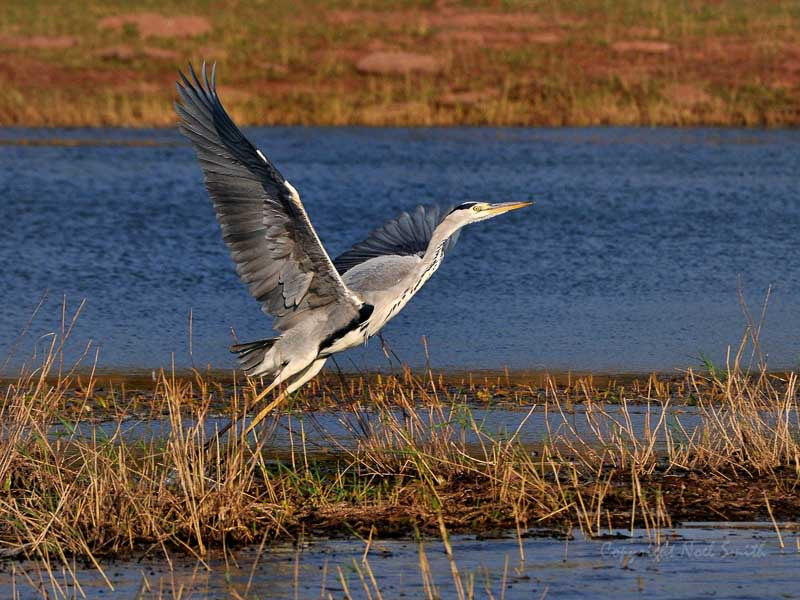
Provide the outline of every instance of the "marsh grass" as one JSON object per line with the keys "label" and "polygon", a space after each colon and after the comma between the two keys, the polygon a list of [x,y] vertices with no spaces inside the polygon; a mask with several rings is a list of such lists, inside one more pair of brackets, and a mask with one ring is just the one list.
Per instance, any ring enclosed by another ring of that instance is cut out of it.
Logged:
{"label": "marsh grass", "polygon": [[[680,519],[780,519],[793,516],[800,507],[797,485],[800,469],[796,374],[771,374],[758,356],[758,327],[750,324],[739,348],[730,354],[725,366],[702,372],[689,369],[679,383],[652,378],[599,390],[593,378],[544,379],[541,387],[522,387],[498,399],[516,407],[520,417],[514,429],[501,435],[488,431],[473,412],[483,390],[509,389],[508,373],[490,384],[466,378],[462,385],[449,384],[429,371],[418,376],[406,370],[373,378],[337,378],[312,385],[309,397],[297,396],[288,406],[289,447],[276,448],[271,442],[279,422],[277,416],[252,438],[243,437],[249,405],[259,386],[252,380],[221,386],[199,372],[189,377],[162,370],[144,400],[100,386],[95,371],[63,364],[64,347],[77,317],[64,314],[62,329],[48,338],[44,353],[5,388],[0,413],[0,551],[5,558],[32,558],[41,568],[37,576],[50,589],[75,589],[74,564],[77,559],[103,573],[103,560],[110,557],[190,555],[201,565],[210,552],[317,534],[375,537],[422,535],[442,538],[459,597],[473,597],[476,579],[464,578],[447,543],[448,532],[516,531],[523,559],[522,537],[531,527],[578,528],[588,538],[618,527],[644,527],[653,544],[662,543],[665,529]],[[325,451],[308,443],[308,428],[320,427],[309,407],[329,406],[338,399],[339,419],[353,441],[345,445],[333,438]],[[169,425],[165,436],[130,440],[121,434],[132,413],[142,418],[162,417]],[[361,585],[368,598],[381,596],[367,560],[354,566],[357,583],[338,571],[343,587]],[[520,434],[539,410],[549,416],[541,443],[534,448],[520,442]],[[217,440],[209,416],[222,401],[235,421],[230,435]],[[681,409],[690,398],[699,417],[691,427],[681,422]],[[634,424],[631,406],[645,410],[644,426]],[[437,596],[432,579],[426,579],[428,597]],[[420,545],[420,568],[424,579],[426,554]],[[86,421],[105,421],[105,428],[86,427]]]}
{"label": "marsh grass", "polygon": [[[611,527],[643,525],[656,539],[673,518],[785,516],[798,508],[796,482],[800,472],[796,374],[771,375],[763,364],[751,371],[743,367],[747,342],[757,340],[752,330],[723,370],[703,373],[688,370],[680,387],[651,377],[647,382],[605,395],[597,391],[590,378],[580,378],[564,387],[549,379],[543,389],[531,392],[535,402],[520,409],[518,427],[502,437],[488,432],[475,417],[465,391],[443,383],[430,372],[418,377],[407,371],[391,377],[341,380],[337,386],[346,406],[340,418],[354,442],[345,446],[331,438],[331,449],[322,453],[307,443],[306,428],[315,426],[313,413],[304,411],[301,397],[289,407],[289,448],[274,448],[270,443],[277,419],[249,440],[241,433],[257,383],[250,381],[227,388],[211,385],[201,373],[190,379],[161,371],[147,400],[148,415],[164,415],[170,424],[166,437],[126,441],[121,432],[135,405],[112,393],[102,396],[106,429],[80,427],[97,387],[96,375],[62,364],[63,347],[76,318],[65,319],[66,326],[52,337],[36,369],[23,369],[18,379],[7,386],[1,406],[0,471],[0,542],[4,556],[34,558],[48,565],[68,565],[75,555],[98,566],[102,557],[182,551],[201,560],[211,548],[232,547],[297,536],[301,531],[385,536],[408,535],[416,528],[428,534],[510,528],[522,533],[532,526],[578,527],[589,537]],[[229,405],[236,433],[217,440],[207,425],[211,407],[222,398]],[[550,413],[542,443],[533,451],[518,439],[534,411]],[[680,422],[680,395],[693,398],[701,420],[690,429]],[[646,406],[645,427],[637,430],[628,408],[631,402]],[[334,387],[321,394],[330,403]],[[579,434],[575,418],[586,420]]]}

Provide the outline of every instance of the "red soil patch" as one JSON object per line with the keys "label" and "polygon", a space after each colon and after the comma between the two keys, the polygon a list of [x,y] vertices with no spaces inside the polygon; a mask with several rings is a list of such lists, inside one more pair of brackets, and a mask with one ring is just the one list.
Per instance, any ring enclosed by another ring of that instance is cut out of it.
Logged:
{"label": "red soil patch", "polygon": [[698,86],[687,83],[676,83],[668,86],[665,90],[665,96],[669,99],[677,104],[684,106],[693,106],[699,104],[704,104],[712,102],[712,98],[705,90]]}
{"label": "red soil patch", "polygon": [[618,52],[648,53],[649,54],[659,54],[668,52],[672,47],[669,43],[649,40],[633,40],[631,41],[619,41],[612,44],[612,48]]}
{"label": "red soil patch", "polygon": [[485,43],[485,37],[484,33],[478,31],[462,30],[448,30],[439,32],[435,36],[437,40],[449,43],[451,42],[478,45]]}
{"label": "red soil patch", "polygon": [[0,46],[15,48],[36,49],[62,49],[76,46],[80,41],[78,37],[72,36],[42,36],[36,35],[32,36],[5,34],[0,34]]}
{"label": "red soil patch", "polygon": [[145,47],[141,49],[141,50],[144,55],[151,58],[170,60],[178,58],[179,54],[175,51],[167,49],[155,47]]}
{"label": "red soil patch", "polygon": [[140,34],[145,37],[177,38],[198,36],[209,32],[212,28],[211,22],[205,17],[201,16],[188,15],[166,16],[149,12],[143,12],[104,17],[98,21],[98,27],[102,29],[121,29],[126,25],[136,26]]}
{"label": "red soil patch", "polygon": [[211,62],[224,60],[228,57],[228,53],[225,49],[214,46],[207,45],[199,47],[195,54],[199,59]]}
{"label": "red soil patch", "polygon": [[401,11],[366,11],[344,10],[336,10],[327,12],[326,19],[332,23],[342,25],[368,25],[373,26],[378,25],[398,28],[410,25],[416,25],[422,22],[426,22],[426,18],[424,13]]}
{"label": "red soil patch", "polygon": [[632,38],[657,38],[661,36],[661,32],[660,29],[654,27],[634,26],[627,29],[627,34]]}
{"label": "red soil patch", "polygon": [[[376,40],[373,40],[366,44],[363,48],[359,49],[340,46],[322,48],[315,52],[316,64],[320,65],[326,62],[349,63],[354,64],[367,55],[378,52],[393,52],[397,49]],[[289,70],[288,67],[281,64],[269,63],[265,63],[265,67],[270,71],[278,73],[287,74]]]}
{"label": "red soil patch", "polygon": [[282,64],[268,62],[263,65],[265,74],[269,77],[276,78],[283,78],[290,74],[289,67]]}
{"label": "red soil patch", "polygon": [[107,88],[122,85],[139,77],[134,71],[122,68],[105,69],[95,68],[67,68],[45,61],[26,56],[21,54],[12,61],[0,61],[0,82],[6,83],[28,89],[41,88],[54,88],[61,87],[70,89],[87,88]]}
{"label": "red soil patch", "polygon": [[340,25],[367,26],[394,29],[416,30],[423,32],[431,29],[435,30],[435,40],[440,43],[477,45],[497,47],[506,47],[527,44],[557,44],[563,40],[563,33],[560,27],[562,20],[548,20],[537,14],[516,12],[467,11],[445,7],[441,7],[433,11],[385,11],[349,10],[329,11],[325,17],[330,21]]}
{"label": "red soil patch", "polygon": [[563,38],[563,37],[560,33],[553,31],[548,32],[532,33],[527,35],[527,41],[531,43],[542,44],[555,44],[560,42]]}
{"label": "red soil patch", "polygon": [[108,60],[130,61],[142,57],[158,59],[171,60],[178,58],[178,53],[172,50],[155,47],[135,47],[127,44],[126,43],[99,49],[95,54],[101,59]]}
{"label": "red soil patch", "polygon": [[800,46],[792,43],[762,44],[755,44],[745,39],[734,37],[728,37],[696,41],[681,51],[684,64],[682,70],[685,78],[701,79],[714,84],[727,86],[736,85],[743,80],[754,79],[757,73],[759,85],[769,81],[771,85],[793,88],[800,75]]}
{"label": "red soil patch", "polygon": [[482,12],[463,12],[447,9],[434,12],[410,11],[369,11],[347,10],[330,11],[326,16],[330,22],[347,25],[379,25],[395,28],[424,25],[440,28],[461,29],[532,29],[549,24],[538,15],[528,13]]}
{"label": "red soil patch", "polygon": [[412,72],[433,73],[440,71],[442,67],[441,63],[433,56],[407,52],[373,52],[361,58],[356,64],[356,69],[361,73],[390,75],[395,74],[404,74]]}
{"label": "red soil patch", "polygon": [[546,23],[539,15],[524,13],[503,13],[477,12],[461,13],[448,11],[432,15],[431,22],[435,25],[441,27],[468,29],[530,29],[540,27]]}
{"label": "red soil patch", "polygon": [[640,53],[602,52],[594,43],[571,43],[568,50],[569,56],[563,65],[570,77],[574,77],[580,80],[606,80],[610,78],[618,78],[623,82],[630,84],[637,84],[657,78],[664,67],[663,55],[646,53]]}
{"label": "red soil patch", "polygon": [[484,31],[466,30],[443,30],[436,34],[436,39],[441,42],[499,47],[517,46],[525,44],[555,44],[562,41],[563,35],[557,31],[528,32],[520,31],[506,31],[488,30]]}

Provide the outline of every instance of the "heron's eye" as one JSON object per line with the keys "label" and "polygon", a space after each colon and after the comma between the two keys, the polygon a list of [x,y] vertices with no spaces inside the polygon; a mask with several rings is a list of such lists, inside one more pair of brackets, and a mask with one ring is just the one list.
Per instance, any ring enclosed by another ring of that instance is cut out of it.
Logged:
{"label": "heron's eye", "polygon": [[478,206],[477,204],[471,209],[475,212],[480,212],[481,208],[479,204]]}

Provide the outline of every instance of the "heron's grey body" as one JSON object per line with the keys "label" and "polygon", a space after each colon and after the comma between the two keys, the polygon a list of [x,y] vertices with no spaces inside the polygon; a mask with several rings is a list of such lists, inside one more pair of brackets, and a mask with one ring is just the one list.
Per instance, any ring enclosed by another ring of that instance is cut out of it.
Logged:
{"label": "heron's grey body", "polygon": [[530,204],[517,202],[493,205],[471,201],[443,213],[436,207],[420,207],[386,223],[333,262],[327,255],[306,213],[297,191],[259,150],[246,139],[226,113],[216,93],[214,70],[209,81],[203,66],[201,81],[191,69],[191,79],[184,76],[178,86],[181,102],[175,105],[181,120],[181,129],[195,148],[226,244],[236,265],[237,272],[267,314],[273,317],[273,328],[280,334],[276,338],[233,346],[247,375],[274,377],[267,390],[283,384],[285,396],[316,376],[331,355],[364,343],[394,317],[434,273],[463,226]]}
{"label": "heron's grey body", "polygon": [[[457,231],[449,227],[438,230],[438,235],[427,240],[424,251],[407,255],[393,254],[372,256],[344,271],[341,276],[346,287],[362,301],[368,316],[343,328],[337,328],[335,320],[330,324],[326,311],[307,319],[279,338],[264,354],[263,360],[247,372],[253,376],[276,372],[293,357],[301,356],[306,357],[297,364],[310,363],[300,374],[287,369],[289,375],[278,374],[279,384],[286,382],[287,377],[293,378],[286,386],[286,393],[296,390],[313,377],[321,370],[329,356],[360,345],[379,332],[385,324],[399,312],[435,271],[443,259],[446,248],[452,246]],[[418,207],[414,214],[420,219],[438,219],[438,207]],[[345,270],[347,262],[337,259],[334,263],[341,270]]]}

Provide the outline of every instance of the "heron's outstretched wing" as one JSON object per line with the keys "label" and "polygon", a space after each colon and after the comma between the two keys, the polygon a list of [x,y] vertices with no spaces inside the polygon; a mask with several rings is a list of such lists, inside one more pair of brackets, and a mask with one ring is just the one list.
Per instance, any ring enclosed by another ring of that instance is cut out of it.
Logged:
{"label": "heron's outstretched wing", "polygon": [[[377,256],[395,255],[404,256],[423,256],[431,239],[434,229],[450,211],[446,210],[442,211],[435,205],[426,207],[419,205],[412,214],[404,212],[394,219],[388,221],[372,232],[369,236],[335,259],[334,263],[339,273],[343,274],[353,267]],[[456,243],[459,231],[446,241],[445,251],[449,250]]]}
{"label": "heron's outstretched wing", "polygon": [[348,321],[357,314],[362,302],[346,287],[321,244],[296,191],[263,154],[248,141],[227,114],[216,93],[214,67],[209,81],[203,64],[201,82],[190,65],[191,80],[181,73],[182,80],[177,86],[181,102],[174,105],[181,119],[180,129],[191,141],[196,151],[224,238],[240,276],[266,313],[274,316],[273,328],[281,332],[291,328],[304,311],[336,303],[342,310],[338,315]]}

